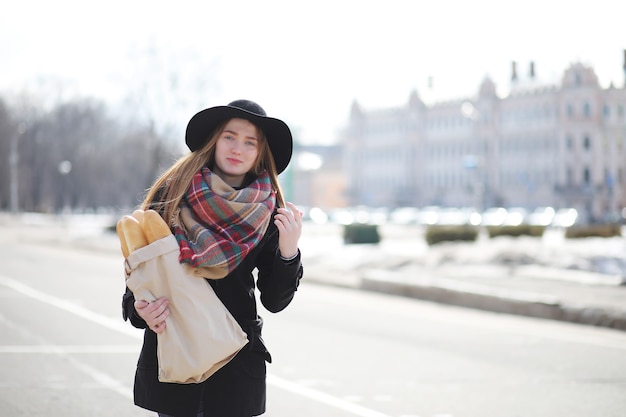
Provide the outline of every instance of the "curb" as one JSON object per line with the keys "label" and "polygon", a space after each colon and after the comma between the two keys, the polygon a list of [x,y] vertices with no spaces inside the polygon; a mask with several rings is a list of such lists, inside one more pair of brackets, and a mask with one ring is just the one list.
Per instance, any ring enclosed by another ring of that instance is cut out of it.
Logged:
{"label": "curb", "polygon": [[382,293],[450,305],[499,313],[517,315],[607,328],[626,332],[626,312],[604,308],[584,306],[577,306],[565,303],[557,297],[531,292],[499,288],[442,277],[430,278],[412,278],[410,282],[399,274],[382,270],[352,271],[343,271],[321,267],[307,267],[305,263],[305,281],[315,284]]}
{"label": "curb", "polygon": [[392,277],[381,271],[369,271],[361,279],[360,289],[413,298],[445,304],[477,309],[499,313],[518,315],[610,328],[616,330],[626,331],[626,312],[592,307],[580,307],[564,304],[558,298],[535,293],[512,291],[458,281],[446,278],[440,278],[408,283],[404,280]]}

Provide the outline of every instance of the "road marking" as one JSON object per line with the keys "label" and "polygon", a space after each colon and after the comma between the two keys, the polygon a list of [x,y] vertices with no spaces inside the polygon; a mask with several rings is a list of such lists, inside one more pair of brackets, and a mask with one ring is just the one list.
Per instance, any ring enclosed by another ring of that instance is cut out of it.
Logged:
{"label": "road marking", "polygon": [[132,389],[122,383],[109,375],[91,366],[77,360],[70,356],[65,354],[60,354],[65,358],[75,367],[91,377],[91,378],[104,387],[112,391],[117,393],[130,400],[133,400]]}
{"label": "road marking", "polygon": [[[130,326],[97,313],[63,299],[45,293],[23,284],[16,280],[0,275],[0,284],[22,294],[71,313],[82,318],[119,332],[139,339],[143,339],[143,332],[139,332]],[[302,396],[307,397],[360,417],[390,417],[390,416],[338,398],[322,392],[306,387],[297,384],[268,373],[267,378],[267,383]],[[128,398],[132,398],[131,391],[118,381],[90,366],[79,362],[69,356],[67,356],[74,366],[88,374],[104,386]]]}
{"label": "road marking", "polygon": [[130,326],[119,320],[115,320],[99,314],[73,303],[68,301],[45,293],[23,284],[17,280],[0,275],[0,285],[3,285],[29,297],[53,306],[71,313],[75,315],[121,333],[140,339],[143,339],[143,332]]}
{"label": "road marking", "polygon": [[[39,335],[32,332],[27,328],[19,327],[0,315],[0,322],[19,332],[26,337],[40,343],[37,345],[32,345],[0,346],[0,353],[41,353],[57,355],[67,361],[75,368],[87,375],[98,384],[103,387],[119,394],[131,401],[133,400],[132,389],[109,375],[87,364],[76,359],[69,354],[74,353],[87,353],[86,351],[96,352],[105,350],[109,351],[116,350],[129,350],[129,346],[125,345],[115,346],[63,346],[47,344]],[[5,285],[18,291],[25,295],[30,296],[45,301],[46,297],[40,298],[44,294],[23,285],[16,281],[0,276],[0,284]],[[133,346],[133,351],[138,352],[139,346]],[[51,304],[58,307],[58,304]]]}
{"label": "road marking", "polygon": [[286,380],[273,375],[268,374],[267,378],[267,382],[275,386],[302,396],[310,398],[317,401],[334,407],[361,417],[390,417],[389,415],[375,411],[330,395]]}

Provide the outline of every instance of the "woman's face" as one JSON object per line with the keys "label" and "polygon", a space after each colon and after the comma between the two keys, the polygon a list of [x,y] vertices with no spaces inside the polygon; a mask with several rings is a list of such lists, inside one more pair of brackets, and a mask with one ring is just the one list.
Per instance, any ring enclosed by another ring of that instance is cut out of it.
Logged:
{"label": "woman's face", "polygon": [[215,154],[215,166],[212,170],[219,176],[229,185],[233,187],[237,187],[241,185],[247,173],[254,167],[259,151],[259,137],[257,127],[250,122],[244,119],[235,118],[228,121],[225,126],[216,143]]}

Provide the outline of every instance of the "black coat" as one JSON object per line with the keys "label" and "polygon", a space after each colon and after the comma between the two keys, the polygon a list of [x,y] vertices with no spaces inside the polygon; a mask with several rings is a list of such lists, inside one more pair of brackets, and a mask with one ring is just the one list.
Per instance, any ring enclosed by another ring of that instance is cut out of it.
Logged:
{"label": "black coat", "polygon": [[263,306],[270,312],[278,312],[286,308],[293,298],[303,272],[299,253],[295,259],[288,261],[281,259],[278,249],[278,232],[272,216],[267,232],[261,241],[232,273],[220,280],[209,280],[216,294],[248,335],[249,343],[238,353],[234,359],[201,384],[184,384],[164,383],[158,382],[157,345],[157,336],[136,313],[133,293],[127,288],[122,301],[123,317],[136,327],[145,329],[143,345],[136,369],[134,392],[135,404],[143,408],[179,417],[196,417],[199,410],[204,410],[204,417],[249,417],[265,413],[266,375],[266,361],[271,363],[271,356],[264,344],[261,334],[262,320],[257,313],[255,294],[255,280],[252,272],[257,267],[258,273],[256,283]]}

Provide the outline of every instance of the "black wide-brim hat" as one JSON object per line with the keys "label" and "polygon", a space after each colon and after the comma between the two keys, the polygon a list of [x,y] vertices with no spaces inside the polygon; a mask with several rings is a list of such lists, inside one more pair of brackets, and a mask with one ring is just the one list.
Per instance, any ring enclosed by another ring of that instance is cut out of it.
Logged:
{"label": "black wide-brim hat", "polygon": [[225,106],[219,106],[208,108],[197,113],[189,121],[186,131],[186,143],[191,151],[196,151],[205,145],[219,124],[227,120],[234,118],[246,119],[254,124],[263,131],[274,159],[278,175],[285,170],[291,158],[293,149],[293,140],[291,132],[286,123],[279,119],[268,117],[262,107],[256,103],[248,100],[236,100]]}

